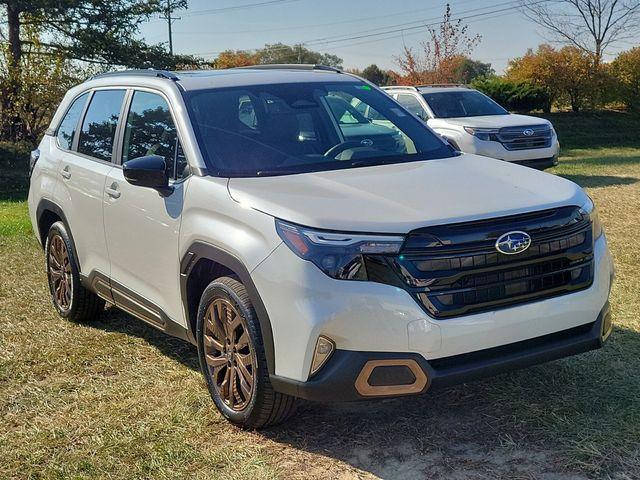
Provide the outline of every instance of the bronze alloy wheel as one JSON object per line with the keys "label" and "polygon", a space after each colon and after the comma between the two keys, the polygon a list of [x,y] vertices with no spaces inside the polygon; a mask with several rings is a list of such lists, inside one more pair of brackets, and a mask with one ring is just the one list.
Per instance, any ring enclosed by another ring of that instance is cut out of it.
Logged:
{"label": "bronze alloy wheel", "polygon": [[61,310],[65,311],[70,310],[73,292],[72,269],[66,244],[61,235],[56,234],[51,237],[48,260],[48,273],[52,290],[53,297],[56,304]]}
{"label": "bronze alloy wheel", "polygon": [[235,411],[242,411],[250,403],[255,387],[257,366],[247,327],[245,320],[235,306],[227,300],[222,298],[215,298],[207,308],[204,320],[203,344],[206,363],[214,382],[217,393],[222,401],[230,408]]}

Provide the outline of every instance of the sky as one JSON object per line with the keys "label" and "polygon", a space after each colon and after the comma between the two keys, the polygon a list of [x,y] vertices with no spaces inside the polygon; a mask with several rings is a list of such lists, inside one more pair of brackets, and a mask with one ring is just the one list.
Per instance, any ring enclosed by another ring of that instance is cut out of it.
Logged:
{"label": "sky", "polygon": [[[418,47],[421,40],[426,38],[425,24],[440,22],[447,2],[438,0],[227,0],[188,0],[188,9],[174,12],[174,16],[181,18],[173,22],[174,53],[192,54],[209,59],[215,58],[219,52],[229,49],[257,49],[268,43],[303,44],[310,49],[337,55],[343,59],[344,68],[363,68],[373,63],[382,68],[397,68],[393,58],[402,51],[403,45]],[[450,0],[453,18],[461,17],[469,27],[469,34],[481,34],[482,40],[471,56],[475,59],[492,64],[497,73],[503,73],[509,59],[523,55],[527,49],[549,41],[548,34],[518,11],[518,0]],[[142,25],[141,33],[148,43],[168,42],[167,21],[156,17]],[[627,43],[611,49],[611,54],[630,48]]]}

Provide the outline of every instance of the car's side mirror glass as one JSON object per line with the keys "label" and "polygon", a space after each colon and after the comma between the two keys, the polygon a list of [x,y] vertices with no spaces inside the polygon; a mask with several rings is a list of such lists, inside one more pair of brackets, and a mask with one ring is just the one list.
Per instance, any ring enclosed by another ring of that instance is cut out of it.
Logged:
{"label": "car's side mirror glass", "polygon": [[128,161],[123,164],[123,173],[127,182],[133,185],[155,189],[162,193],[166,193],[170,190],[169,183],[169,177],[166,164],[164,157],[156,155],[150,155],[139,157]]}

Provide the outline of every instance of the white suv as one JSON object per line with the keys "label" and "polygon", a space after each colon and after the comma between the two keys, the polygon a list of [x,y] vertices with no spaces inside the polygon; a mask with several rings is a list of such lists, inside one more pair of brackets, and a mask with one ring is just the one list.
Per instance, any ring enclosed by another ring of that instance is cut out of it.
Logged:
{"label": "white suv", "polygon": [[[130,71],[98,76],[68,91],[37,151],[33,151],[29,208],[35,232],[44,248],[53,304],[61,316],[78,321],[94,318],[108,302],[161,330],[197,345],[201,368],[216,406],[229,421],[249,429],[280,422],[292,412],[295,398],[327,401],[352,400],[425,393],[430,389],[599,348],[611,329],[608,299],[613,273],[612,261],[594,206],[580,187],[560,177],[484,157],[459,153],[378,88],[355,76],[326,67],[277,67],[195,72]],[[382,122],[372,123],[352,107],[354,98],[368,106]]]}
{"label": "white suv", "polygon": [[384,90],[403,106],[423,120],[435,131],[441,135],[455,148],[464,152],[476,154],[542,169],[557,165],[559,149],[558,139],[551,123],[541,118],[515,114],[511,114],[487,96],[476,90],[456,85],[434,85],[413,87],[384,87]]}

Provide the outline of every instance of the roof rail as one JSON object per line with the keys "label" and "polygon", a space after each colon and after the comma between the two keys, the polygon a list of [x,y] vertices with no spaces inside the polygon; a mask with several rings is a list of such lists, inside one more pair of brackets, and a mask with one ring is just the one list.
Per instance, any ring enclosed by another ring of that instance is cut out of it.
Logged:
{"label": "roof rail", "polygon": [[469,88],[469,86],[465,84],[449,83],[442,83],[438,84],[427,84],[411,86],[390,86],[380,87],[384,90],[400,89],[418,91],[419,88],[444,88],[448,87],[455,88],[455,87],[462,88]]}
{"label": "roof rail", "polygon": [[423,88],[444,88],[448,87],[455,88],[455,87],[462,88],[469,88],[468,85],[464,84],[454,83],[442,83],[438,84],[432,84],[418,85],[418,87]]}
{"label": "roof rail", "polygon": [[241,69],[248,69],[271,70],[281,70],[285,69],[290,70],[323,71],[328,71],[338,73],[343,73],[340,69],[333,67],[324,65],[314,64],[257,64],[259,65],[243,66],[234,68]]}
{"label": "roof rail", "polygon": [[169,80],[176,81],[180,78],[174,73],[169,71],[152,69],[149,69],[135,69],[116,71],[99,74],[92,76],[90,80],[101,78],[116,76],[133,75],[137,75],[150,76],[169,79]]}
{"label": "roof rail", "polygon": [[387,90],[402,89],[407,90],[418,91],[418,88],[415,86],[384,86],[380,88],[384,89],[382,90]]}

